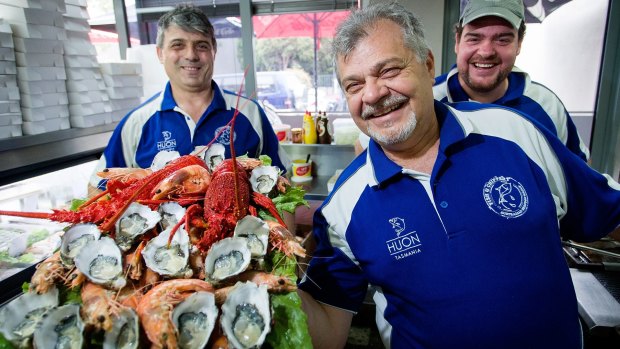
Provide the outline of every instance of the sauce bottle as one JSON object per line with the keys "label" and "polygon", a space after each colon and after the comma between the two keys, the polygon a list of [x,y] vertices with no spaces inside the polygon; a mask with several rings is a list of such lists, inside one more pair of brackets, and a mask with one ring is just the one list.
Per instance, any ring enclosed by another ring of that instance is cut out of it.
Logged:
{"label": "sauce bottle", "polygon": [[303,135],[305,144],[317,144],[317,138],[316,127],[314,119],[309,111],[306,111],[303,118],[303,131],[304,129]]}
{"label": "sauce bottle", "polygon": [[319,114],[316,121],[318,142],[320,144],[331,144],[331,136],[328,128],[329,122],[326,112],[319,112]]}

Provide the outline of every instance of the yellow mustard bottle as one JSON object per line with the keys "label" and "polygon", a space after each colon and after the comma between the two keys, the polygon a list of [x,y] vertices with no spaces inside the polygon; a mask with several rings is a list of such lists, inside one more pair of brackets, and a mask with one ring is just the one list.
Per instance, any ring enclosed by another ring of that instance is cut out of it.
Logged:
{"label": "yellow mustard bottle", "polygon": [[303,131],[304,129],[303,135],[305,144],[317,144],[317,137],[315,121],[310,112],[306,111],[303,118]]}

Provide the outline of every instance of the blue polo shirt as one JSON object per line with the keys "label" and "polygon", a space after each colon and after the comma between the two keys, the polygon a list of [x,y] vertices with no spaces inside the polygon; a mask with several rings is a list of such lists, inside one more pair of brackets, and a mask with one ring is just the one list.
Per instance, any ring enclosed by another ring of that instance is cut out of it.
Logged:
{"label": "blue polo shirt", "polygon": [[537,122],[508,108],[465,102],[449,106],[436,101],[435,108],[440,127],[439,153],[431,175],[405,169],[390,160],[374,142],[344,170],[331,193],[314,215],[313,232],[318,245],[305,277],[299,286],[320,302],[353,312],[359,309],[370,285],[377,286],[387,301],[383,315],[391,326],[391,348],[580,348],[581,341],[576,298],[561,246],[560,225],[565,238],[583,241],[598,240],[620,224],[620,186],[608,177],[598,174]]}
{"label": "blue polo shirt", "polygon": [[[226,157],[230,158],[230,144],[233,139],[237,157],[244,154],[254,158],[264,154],[270,156],[274,165],[285,171],[289,161],[275,134],[264,111],[256,102],[219,88],[216,82],[211,82],[214,93],[212,102],[197,123],[178,106],[173,97],[169,81],[164,90],[143,103],[124,117],[114,131],[108,144],[96,168],[95,173],[109,167],[132,167],[147,168],[151,166],[153,159],[157,153],[164,150],[177,151],[182,155],[190,154],[197,147],[207,145],[224,129],[217,138],[216,142],[223,144],[226,150]],[[240,111],[236,118],[233,137],[230,126],[226,126],[233,116],[237,104]],[[90,183],[98,186],[100,178],[93,176]]]}
{"label": "blue polo shirt", "polygon": [[[561,101],[552,91],[542,84],[532,81],[528,74],[515,66],[508,77],[509,84],[508,89],[504,95],[492,103],[516,109],[531,116],[555,135],[573,152],[586,161],[589,157],[589,149],[580,138],[575,125]],[[436,77],[433,91],[435,99],[448,103],[467,101],[471,99],[459,83],[457,66],[453,67],[447,74]]]}

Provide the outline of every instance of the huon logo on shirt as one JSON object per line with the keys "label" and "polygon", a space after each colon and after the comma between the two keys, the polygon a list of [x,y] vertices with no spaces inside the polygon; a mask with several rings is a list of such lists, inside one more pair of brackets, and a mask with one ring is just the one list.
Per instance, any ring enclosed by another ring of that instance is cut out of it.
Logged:
{"label": "huon logo on shirt", "polygon": [[159,151],[166,150],[175,150],[176,148],[176,139],[171,139],[172,135],[170,131],[164,131],[163,130],[162,135],[164,139],[163,141],[158,141],[157,144],[157,148]]}
{"label": "huon logo on shirt", "polygon": [[488,181],[483,187],[483,197],[488,207],[495,213],[504,218],[516,218],[521,216],[527,211],[529,204],[529,199],[526,190],[520,182],[511,177],[499,176],[495,176]]}
{"label": "huon logo on shirt", "polygon": [[395,217],[388,220],[397,236],[396,238],[386,241],[386,246],[389,254],[398,260],[421,252],[420,246],[422,245],[419,237],[415,230],[401,235],[401,233],[406,230],[404,218]]}

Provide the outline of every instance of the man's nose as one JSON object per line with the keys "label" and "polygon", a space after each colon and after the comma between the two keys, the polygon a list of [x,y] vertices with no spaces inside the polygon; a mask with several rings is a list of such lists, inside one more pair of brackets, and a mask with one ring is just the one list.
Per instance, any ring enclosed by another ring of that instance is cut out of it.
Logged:
{"label": "man's nose", "polygon": [[187,50],[186,48],[185,57],[189,60],[197,60],[199,57],[196,48],[192,46],[188,46]]}
{"label": "man's nose", "polygon": [[479,44],[477,53],[485,57],[492,56],[496,53],[495,49],[494,44],[492,40],[484,40]]}
{"label": "man's nose", "polygon": [[379,101],[389,93],[389,90],[385,84],[382,80],[374,77],[366,79],[366,80],[362,97],[362,102],[368,105],[373,105]]}

